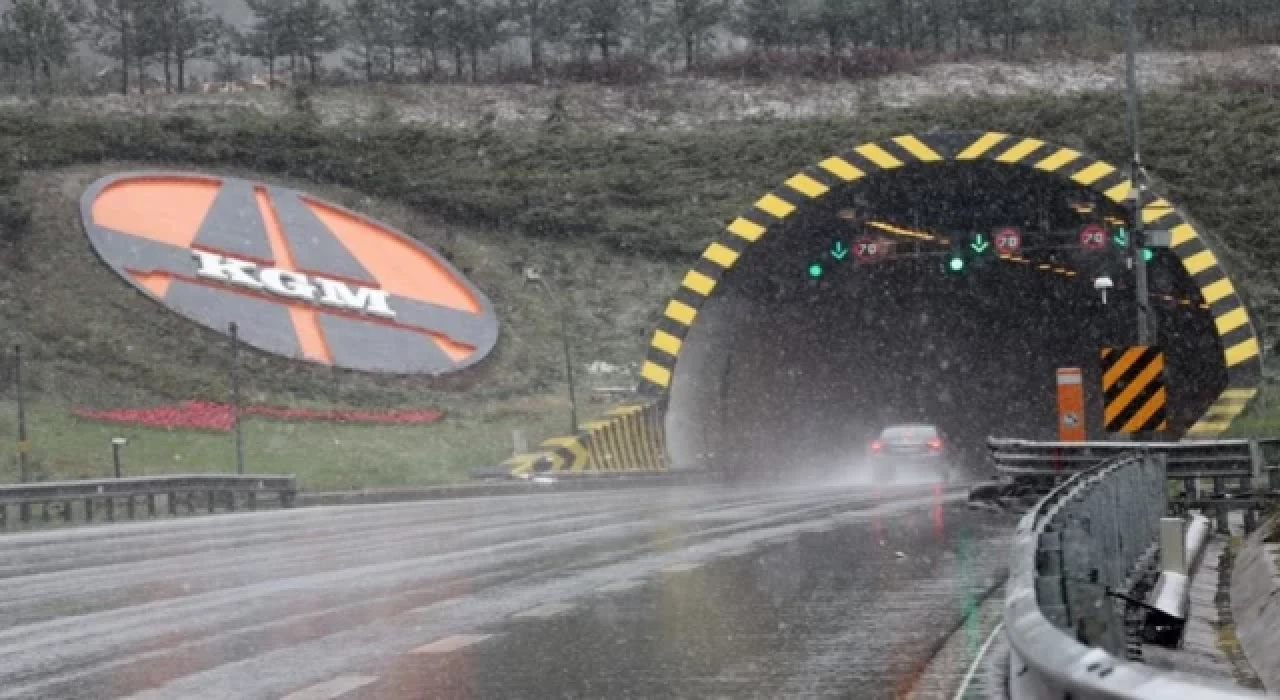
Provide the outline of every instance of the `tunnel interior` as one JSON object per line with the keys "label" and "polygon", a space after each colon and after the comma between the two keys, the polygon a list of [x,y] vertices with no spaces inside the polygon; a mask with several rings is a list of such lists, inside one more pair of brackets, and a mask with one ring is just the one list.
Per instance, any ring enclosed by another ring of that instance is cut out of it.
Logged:
{"label": "tunnel interior", "polygon": [[[876,433],[889,424],[924,421],[938,426],[965,469],[981,472],[986,436],[1057,439],[1056,369],[1069,366],[1084,370],[1087,433],[1094,439],[1104,438],[1099,350],[1136,343],[1135,277],[1124,242],[1130,226],[1124,209],[1085,187],[1035,170],[983,162],[906,167],[845,186],[802,208],[746,250],[699,312],[676,365],[669,401],[668,430],[673,462],[764,475],[798,471],[838,471],[858,462]],[[1211,315],[1178,258],[1168,250],[1148,250],[1150,284],[1160,347],[1166,352],[1170,436],[1179,435],[1200,417],[1227,383]],[[1102,276],[1113,281],[1104,301],[1094,282]],[[1009,229],[1018,229],[1016,247]]]}

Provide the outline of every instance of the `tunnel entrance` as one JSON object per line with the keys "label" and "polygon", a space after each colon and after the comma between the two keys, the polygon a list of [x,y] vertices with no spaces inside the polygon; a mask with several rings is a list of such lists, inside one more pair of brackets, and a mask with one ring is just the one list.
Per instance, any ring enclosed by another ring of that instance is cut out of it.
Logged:
{"label": "tunnel entrance", "polygon": [[[675,466],[706,466],[742,474],[840,470],[858,460],[877,431],[896,422],[936,423],[969,466],[978,467],[989,434],[1053,440],[1057,435],[1055,370],[1064,366],[1084,370],[1089,437],[1104,439],[1098,350],[1136,342],[1136,317],[1123,177],[1092,159],[1030,139],[952,134],[900,139],[824,162],[762,200],[704,255],[667,308],[645,367],[646,389],[667,401],[667,443]],[[1160,346],[1166,351],[1169,394],[1168,437],[1224,427],[1256,388],[1257,343],[1243,309],[1215,261],[1202,241],[1165,201],[1151,196],[1143,213],[1148,226],[1177,229],[1174,248],[1147,251]],[[1103,276],[1113,281],[1105,303],[1094,282]],[[990,152],[966,159],[985,138]]]}

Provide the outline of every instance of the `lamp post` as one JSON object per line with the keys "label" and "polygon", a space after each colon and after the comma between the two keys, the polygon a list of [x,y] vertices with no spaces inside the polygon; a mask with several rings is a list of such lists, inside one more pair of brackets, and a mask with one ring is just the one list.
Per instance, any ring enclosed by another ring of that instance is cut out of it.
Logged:
{"label": "lamp post", "polygon": [[1145,185],[1141,164],[1140,107],[1136,67],[1136,48],[1137,40],[1135,0],[1127,0],[1126,68],[1128,127],[1131,156],[1129,201],[1132,219],[1132,228],[1129,251],[1134,264],[1136,303],[1138,309],[1137,328],[1137,341],[1139,345],[1153,345],[1158,334],[1150,302],[1148,270],[1144,252],[1146,245],[1146,234],[1143,216]]}
{"label": "lamp post", "polygon": [[568,384],[568,391],[570,407],[570,433],[576,433],[578,429],[578,421],[574,374],[569,335],[568,309],[559,299],[553,291],[545,278],[537,268],[532,266],[526,266],[524,275],[526,282],[539,284],[546,293],[552,304],[556,307],[560,318],[562,346]]}
{"label": "lamp post", "polygon": [[116,479],[122,478],[122,465],[121,450],[127,443],[127,439],[122,437],[116,437],[111,440],[112,446],[112,451],[114,471],[114,475]]}

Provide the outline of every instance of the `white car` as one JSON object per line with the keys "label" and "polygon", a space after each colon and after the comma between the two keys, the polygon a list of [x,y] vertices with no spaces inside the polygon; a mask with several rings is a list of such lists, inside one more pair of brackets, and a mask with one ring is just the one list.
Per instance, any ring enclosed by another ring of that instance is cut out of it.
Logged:
{"label": "white car", "polygon": [[947,443],[936,426],[925,424],[903,424],[885,427],[876,439],[871,442],[868,449],[868,460],[875,483],[888,483],[908,476],[928,478],[944,482],[950,480],[951,462]]}

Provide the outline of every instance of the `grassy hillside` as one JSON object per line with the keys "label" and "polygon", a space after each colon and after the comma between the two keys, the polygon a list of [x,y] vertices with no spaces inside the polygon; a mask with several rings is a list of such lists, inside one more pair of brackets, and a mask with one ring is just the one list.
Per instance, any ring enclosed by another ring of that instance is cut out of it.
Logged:
{"label": "grassy hillside", "polygon": [[[1122,103],[1117,95],[941,102],[920,108],[878,111],[847,119],[744,122],[677,132],[608,133],[567,124],[553,130],[511,132],[413,127],[378,121],[325,127],[301,112],[282,118],[247,113],[218,123],[182,117],[130,118],[71,116],[41,110],[0,113],[0,148],[24,174],[14,191],[31,212],[30,233],[0,245],[0,340],[30,348],[35,397],[54,424],[70,405],[114,405],[175,399],[227,397],[225,344],[219,336],[157,309],[94,259],[79,228],[74,204],[84,185],[105,172],[136,167],[202,167],[299,186],[383,219],[443,251],[493,298],[504,326],[499,348],[481,367],[449,380],[392,379],[332,371],[253,353],[249,360],[250,396],[262,401],[352,405],[438,405],[451,413],[445,424],[406,431],[404,445],[467,425],[528,426],[535,434],[555,428],[547,413],[563,392],[554,318],[544,298],[521,285],[518,270],[528,260],[547,265],[569,292],[579,365],[601,360],[627,365],[640,359],[647,329],[686,265],[735,212],[793,171],[858,141],[933,129],[996,129],[1046,138],[1123,161]],[[1227,257],[1264,320],[1271,323],[1280,240],[1271,235],[1280,212],[1280,101],[1268,95],[1181,93],[1150,96],[1146,105],[1146,160],[1166,191],[1225,244]],[[493,440],[479,449],[441,456],[432,468],[407,468],[377,483],[431,480],[502,455],[503,445]],[[94,448],[47,448],[62,474],[79,461],[104,459]],[[262,443],[299,440],[263,433]],[[333,484],[371,483],[344,476]],[[409,446],[405,463],[422,460]],[[456,441],[486,442],[460,432]],[[295,458],[306,466],[307,449]]]}

